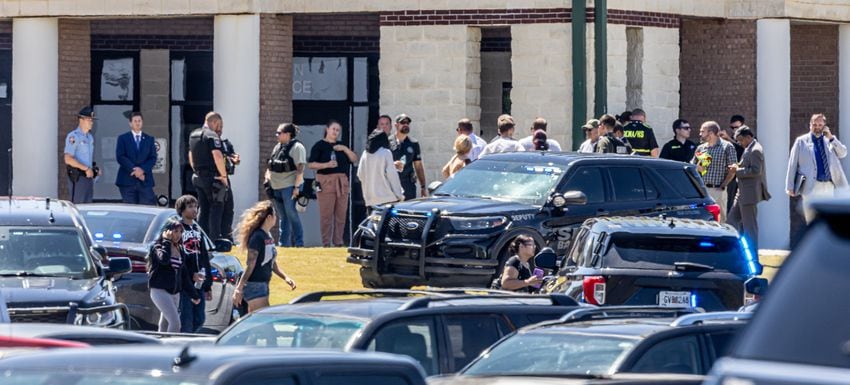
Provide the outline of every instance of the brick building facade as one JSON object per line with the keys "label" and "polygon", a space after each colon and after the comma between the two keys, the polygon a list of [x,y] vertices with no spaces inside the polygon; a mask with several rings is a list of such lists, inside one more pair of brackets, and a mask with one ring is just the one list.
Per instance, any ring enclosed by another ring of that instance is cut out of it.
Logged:
{"label": "brick building facade", "polygon": [[[14,153],[12,180],[7,159],[0,167],[3,183],[11,180],[17,194],[68,197],[61,159],[64,139],[81,105],[93,104],[118,123],[122,107],[143,111],[147,130],[167,147],[161,171],[156,174],[157,193],[173,199],[186,191],[185,134],[201,122],[204,111],[214,109],[224,113],[225,131],[244,158],[234,181],[238,211],[262,196],[261,185],[265,161],[276,141],[270,134],[280,122],[293,121],[305,128],[305,140],[315,140],[327,118],[343,121],[348,143],[358,153],[378,114],[408,113],[413,119],[412,134],[422,143],[428,182],[439,179],[438,170],[450,156],[456,120],[467,116],[488,140],[495,132],[495,116],[508,111],[518,120],[518,136],[525,136],[531,120],[541,115],[550,121],[550,135],[570,149],[579,138],[573,138],[573,20],[586,19],[587,111],[594,111],[594,2],[580,15],[573,14],[571,0],[472,0],[461,2],[330,0],[271,2],[236,0],[143,2],[117,0],[102,8],[90,2],[6,0],[0,12],[0,50],[16,62],[0,60],[0,90],[4,66],[8,67],[8,114],[0,107],[0,121],[9,120],[5,134]],[[681,116],[696,124],[709,119],[725,125],[732,114],[744,114],[767,150],[771,201],[762,205],[762,223],[768,223],[761,245],[785,248],[800,222],[794,218],[794,202],[783,195],[784,165],[792,139],[804,131],[810,113],[825,112],[834,131],[840,134],[840,122],[850,120],[850,66],[839,63],[850,58],[850,6],[834,0],[685,0],[673,2],[609,0],[607,12],[607,111],[614,113],[637,107],[645,109],[661,143],[672,136],[671,122]],[[132,73],[132,98],[113,101],[103,90],[103,67],[123,65]],[[108,131],[126,129],[100,121],[96,135],[108,144]],[[96,193],[103,200],[115,199],[105,177]],[[29,85],[11,98],[12,81]],[[45,146],[56,151],[45,158],[36,151]],[[56,178],[32,177],[31,169]],[[355,192],[351,207],[363,206]],[[103,167],[111,167],[106,155]]]}

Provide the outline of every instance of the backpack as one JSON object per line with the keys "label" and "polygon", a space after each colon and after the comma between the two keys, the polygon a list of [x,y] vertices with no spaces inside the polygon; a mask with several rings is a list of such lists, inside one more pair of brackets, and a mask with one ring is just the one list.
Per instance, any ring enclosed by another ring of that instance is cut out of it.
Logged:
{"label": "backpack", "polygon": [[278,144],[276,148],[268,162],[269,169],[273,172],[279,173],[296,171],[297,167],[295,160],[291,157],[290,152],[292,148],[296,143],[300,143],[297,139],[293,139],[285,145]]}

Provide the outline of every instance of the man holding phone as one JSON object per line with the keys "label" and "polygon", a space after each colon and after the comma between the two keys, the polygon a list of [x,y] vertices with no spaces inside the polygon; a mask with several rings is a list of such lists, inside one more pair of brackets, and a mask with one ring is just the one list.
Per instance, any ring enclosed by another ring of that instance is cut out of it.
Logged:
{"label": "man holding phone", "polygon": [[[847,149],[830,131],[826,124],[826,118],[824,114],[814,114],[810,120],[810,132],[800,136],[796,139],[791,150],[786,176],[786,193],[791,197],[802,195],[804,206],[808,199],[817,196],[833,196],[836,189],[848,189],[848,182],[841,165],[840,160],[847,156]],[[813,214],[807,211],[805,215],[808,224],[813,220]]]}

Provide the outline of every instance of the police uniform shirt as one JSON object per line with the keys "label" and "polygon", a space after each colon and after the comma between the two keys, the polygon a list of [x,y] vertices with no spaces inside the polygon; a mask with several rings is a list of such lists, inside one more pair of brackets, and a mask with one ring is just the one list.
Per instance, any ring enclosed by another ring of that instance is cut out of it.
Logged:
{"label": "police uniform shirt", "polygon": [[623,127],[624,134],[623,138],[626,139],[636,155],[647,156],[651,156],[651,150],[659,147],[656,140],[654,133],[651,127],[640,121],[633,121]]}
{"label": "police uniform shirt", "polygon": [[85,133],[78,127],[68,134],[65,142],[64,153],[72,156],[80,163],[91,169],[93,162],[94,138],[90,133]]}
{"label": "police uniform shirt", "polygon": [[697,146],[694,142],[687,140],[683,143],[674,138],[665,144],[662,149],[659,158],[674,160],[682,162],[690,162],[693,158]]}
{"label": "police uniform shirt", "polygon": [[225,162],[227,174],[232,176],[235,172],[235,168],[236,166],[233,162],[229,157],[234,155],[235,151],[233,146],[231,142],[227,139],[221,139],[222,147],[222,152],[225,157]]}
{"label": "police uniform shirt", "polygon": [[408,135],[402,142],[398,142],[397,136],[393,135],[390,140],[391,149],[393,154],[393,160],[396,161],[401,160],[402,156],[406,157],[404,166],[400,174],[401,178],[408,177],[412,178],[415,173],[414,172],[413,161],[421,161],[421,152],[419,143]]}
{"label": "police uniform shirt", "polygon": [[221,140],[216,133],[207,127],[202,127],[192,132],[189,139],[189,147],[194,165],[194,172],[198,175],[204,177],[215,177],[220,176],[215,164],[212,152],[214,150],[218,150],[223,152],[223,145]]}

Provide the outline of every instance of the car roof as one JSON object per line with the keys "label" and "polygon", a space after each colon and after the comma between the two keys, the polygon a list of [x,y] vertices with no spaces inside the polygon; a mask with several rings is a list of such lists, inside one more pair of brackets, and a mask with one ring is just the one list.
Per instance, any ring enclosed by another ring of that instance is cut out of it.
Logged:
{"label": "car roof", "polygon": [[590,321],[561,324],[548,324],[537,327],[532,326],[521,330],[521,334],[556,333],[574,333],[606,335],[613,336],[635,338],[644,338],[661,331],[672,329],[671,323],[674,319],[670,318],[652,319],[633,318],[631,319],[601,319]]}
{"label": "car roof", "polygon": [[164,345],[151,345],[141,349],[129,349],[125,346],[103,347],[84,349],[62,349],[8,358],[0,361],[0,368],[7,370],[36,370],[41,369],[62,370],[73,369],[77,370],[118,369],[133,371],[146,371],[159,369],[165,372],[171,372],[177,358],[184,358],[185,364],[180,366],[181,372],[189,375],[208,376],[216,369],[228,363],[248,364],[255,363],[265,363],[277,365],[291,365],[295,367],[320,363],[329,365],[347,363],[362,365],[366,364],[381,365],[414,365],[409,357],[382,353],[368,352],[348,353],[309,349],[262,348],[218,346],[198,346],[188,347]]}
{"label": "car roof", "polygon": [[527,151],[521,151],[519,152],[496,153],[480,158],[485,160],[516,162],[535,164],[547,162],[566,166],[575,163],[597,163],[601,161],[605,163],[639,164],[651,164],[655,167],[662,167],[667,166],[680,169],[693,166],[689,164],[665,159],[616,154],[583,153],[571,152]]}
{"label": "car roof", "polygon": [[623,216],[619,217],[601,217],[588,219],[586,225],[593,229],[610,233],[629,233],[665,235],[687,235],[717,237],[738,237],[737,231],[730,225],[709,220],[678,218],[662,216]]}
{"label": "car roof", "polygon": [[79,214],[72,203],[66,201],[47,198],[31,197],[13,197],[10,199],[7,195],[6,197],[0,197],[0,225],[23,226],[81,226],[78,222]]}
{"label": "car roof", "polygon": [[93,340],[110,340],[117,341],[122,340],[134,343],[161,343],[156,338],[128,331],[97,327],[62,324],[30,323],[10,323],[8,324],[0,324],[0,335],[35,338],[50,338],[68,340],[84,340],[89,343]]}
{"label": "car roof", "polygon": [[355,318],[366,320],[377,318],[379,316],[396,310],[404,304],[407,300],[403,298],[377,298],[373,299],[360,299],[327,301],[280,305],[268,307],[258,310],[253,314],[260,315],[272,315],[305,314]]}

